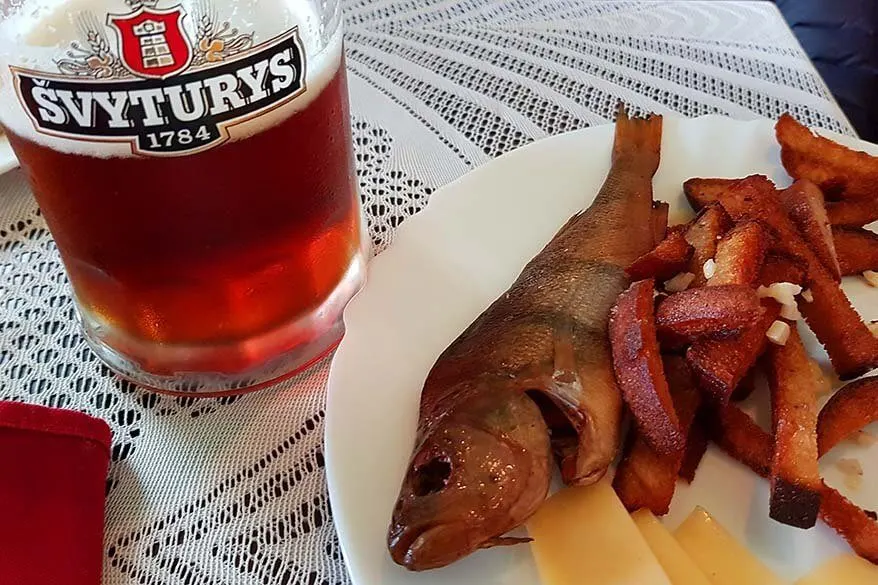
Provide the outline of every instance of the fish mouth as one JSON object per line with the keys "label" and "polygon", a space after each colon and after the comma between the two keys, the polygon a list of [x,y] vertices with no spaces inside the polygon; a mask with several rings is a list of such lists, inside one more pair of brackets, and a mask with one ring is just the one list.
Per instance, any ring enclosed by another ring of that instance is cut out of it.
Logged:
{"label": "fish mouth", "polygon": [[[398,526],[391,532],[389,546],[391,556],[396,563],[411,571],[420,571],[438,568],[448,565],[471,552],[470,547],[448,547],[447,543],[455,541],[467,540],[468,526],[463,523],[415,526],[404,527]],[[444,554],[435,553],[442,550],[449,551]]]}
{"label": "fish mouth", "polygon": [[[413,523],[395,522],[392,526],[388,536],[388,545],[394,561],[410,570],[420,570],[440,567],[457,559],[439,560],[440,555],[427,552],[431,550],[431,542],[438,539],[431,537],[447,531],[446,524],[422,521]],[[430,496],[437,496],[448,486],[453,470],[451,459],[445,452],[435,452],[425,461],[414,467],[407,481],[410,489],[408,504],[424,498],[431,500]],[[445,559],[453,555],[442,555]]]}
{"label": "fish mouth", "polygon": [[[464,555],[453,552],[454,548],[446,546],[452,533],[463,534],[467,531],[467,526],[460,522],[447,523],[422,521],[410,524],[396,523],[389,534],[389,546],[393,560],[410,570],[421,570],[437,568],[451,563]],[[453,469],[451,459],[446,453],[438,452],[414,468],[410,478],[411,498],[416,499],[428,498],[441,494],[449,484]],[[453,551],[442,554],[437,551]]]}
{"label": "fish mouth", "polygon": [[548,429],[536,405],[522,393],[485,392],[463,410],[453,412],[431,430],[428,437],[419,446],[409,465],[393,514],[387,537],[387,545],[393,561],[411,571],[421,571],[447,566],[481,548],[510,544],[517,539],[500,538],[529,517],[544,498],[549,486],[550,447]]}

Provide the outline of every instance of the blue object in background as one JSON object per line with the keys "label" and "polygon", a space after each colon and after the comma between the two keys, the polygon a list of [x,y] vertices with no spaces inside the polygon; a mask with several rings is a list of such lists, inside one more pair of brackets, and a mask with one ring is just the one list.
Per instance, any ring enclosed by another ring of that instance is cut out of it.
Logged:
{"label": "blue object in background", "polygon": [[776,0],[777,5],[787,20],[796,36],[862,139],[878,143],[878,0]]}

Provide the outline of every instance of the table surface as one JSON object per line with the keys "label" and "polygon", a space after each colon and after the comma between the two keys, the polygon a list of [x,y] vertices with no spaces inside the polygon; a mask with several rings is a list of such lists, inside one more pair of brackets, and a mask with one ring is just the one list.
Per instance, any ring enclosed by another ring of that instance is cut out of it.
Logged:
{"label": "table surface", "polygon": [[[853,130],[771,2],[512,0],[345,0],[346,50],[359,178],[366,213],[377,252],[391,243],[398,224],[424,207],[434,190],[502,153],[543,137],[609,121],[620,98],[637,110],[696,116],[716,113],[742,119],[777,116],[787,110],[808,124],[850,134]],[[327,359],[307,373],[273,388],[243,397],[202,400],[151,395],[113,377],[88,350],[76,328],[66,282],[56,250],[20,170],[0,177],[0,397],[85,411],[109,421],[115,435],[107,498],[105,584],[287,584],[332,585],[348,583],[328,504],[322,447]]]}

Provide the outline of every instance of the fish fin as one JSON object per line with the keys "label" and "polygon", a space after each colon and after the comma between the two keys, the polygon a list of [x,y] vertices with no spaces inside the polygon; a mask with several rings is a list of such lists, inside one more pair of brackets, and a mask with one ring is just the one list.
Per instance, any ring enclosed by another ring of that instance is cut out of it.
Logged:
{"label": "fish fin", "polygon": [[485,549],[501,546],[510,546],[532,542],[534,539],[527,537],[495,537],[483,543],[480,548]]}
{"label": "fish fin", "polygon": [[576,370],[577,364],[575,353],[572,323],[568,320],[564,320],[555,326],[553,334],[554,346],[554,358],[553,362],[554,370],[552,378],[555,385],[565,385],[580,384],[579,378]]}
{"label": "fish fin", "polygon": [[625,105],[620,103],[615,128],[615,136],[612,159],[614,165],[625,162],[632,164],[641,172],[653,176],[659,167],[662,136],[662,115],[651,114],[645,118],[629,117]]}

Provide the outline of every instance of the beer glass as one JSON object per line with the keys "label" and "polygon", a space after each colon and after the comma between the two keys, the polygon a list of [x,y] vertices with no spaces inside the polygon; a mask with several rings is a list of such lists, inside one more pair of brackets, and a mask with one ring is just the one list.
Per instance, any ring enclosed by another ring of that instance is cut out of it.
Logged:
{"label": "beer glass", "polygon": [[342,336],[341,310],[362,284],[367,248],[355,175],[338,0],[13,0],[5,5],[0,38],[0,119],[41,208],[66,268],[84,335],[94,352],[119,375],[154,390],[211,396],[261,387],[306,367],[329,352]]}

